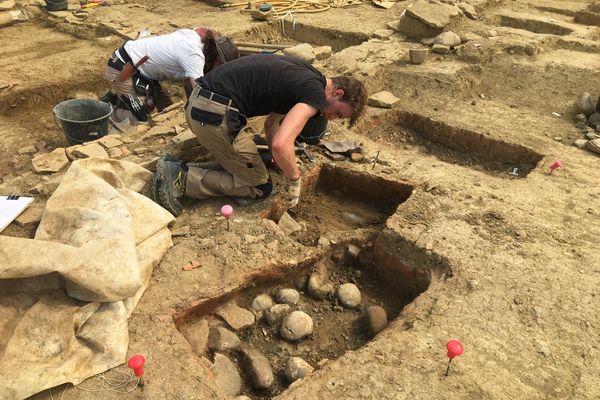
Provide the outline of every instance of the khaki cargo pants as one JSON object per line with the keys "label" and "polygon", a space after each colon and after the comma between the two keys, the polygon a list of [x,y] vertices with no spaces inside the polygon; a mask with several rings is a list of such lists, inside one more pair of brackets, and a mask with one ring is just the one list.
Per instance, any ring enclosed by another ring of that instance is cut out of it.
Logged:
{"label": "khaki cargo pants", "polygon": [[[198,168],[190,165],[188,170],[185,196],[201,199],[219,196],[231,196],[255,198],[263,195],[263,192],[255,187],[267,183],[269,179],[269,174],[260,156],[250,131],[243,127],[234,139],[228,130],[226,113],[230,110],[237,112],[237,110],[199,95],[200,86],[196,86],[189,99],[186,109],[186,117],[189,127],[201,143],[225,170],[214,170]],[[211,123],[198,121],[198,114],[205,114],[210,118],[199,118],[206,120],[211,120],[210,115],[202,112],[213,113],[223,117],[220,123],[217,118]]]}

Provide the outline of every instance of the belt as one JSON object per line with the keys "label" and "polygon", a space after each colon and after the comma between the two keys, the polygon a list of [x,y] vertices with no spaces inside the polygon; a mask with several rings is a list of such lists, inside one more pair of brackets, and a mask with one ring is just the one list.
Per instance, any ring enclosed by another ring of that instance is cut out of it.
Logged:
{"label": "belt", "polygon": [[[131,58],[125,50],[123,46],[122,48],[117,49],[113,55],[109,59],[108,64],[109,66],[118,70],[122,70],[127,63],[134,64]],[[121,58],[117,57],[117,53]]]}
{"label": "belt", "polygon": [[218,94],[206,89],[202,88],[200,88],[199,92],[198,90],[198,95],[211,100],[217,103],[235,108],[232,101],[227,97]]}

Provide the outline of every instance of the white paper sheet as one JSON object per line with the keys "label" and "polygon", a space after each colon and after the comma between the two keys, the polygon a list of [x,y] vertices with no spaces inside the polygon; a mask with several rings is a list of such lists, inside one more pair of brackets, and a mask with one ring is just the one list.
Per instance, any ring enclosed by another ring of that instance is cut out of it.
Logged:
{"label": "white paper sheet", "polygon": [[33,197],[28,197],[12,195],[10,196],[0,196],[0,233],[20,214],[22,213],[33,200]]}

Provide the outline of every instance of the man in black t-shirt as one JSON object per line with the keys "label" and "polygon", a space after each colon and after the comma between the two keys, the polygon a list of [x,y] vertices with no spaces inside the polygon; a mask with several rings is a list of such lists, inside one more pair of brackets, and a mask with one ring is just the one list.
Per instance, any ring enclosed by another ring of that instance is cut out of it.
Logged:
{"label": "man in black t-shirt", "polygon": [[301,174],[296,164],[295,149],[295,140],[309,119],[319,114],[328,119],[349,118],[351,127],[364,111],[368,94],[362,83],[351,77],[327,78],[311,65],[297,58],[272,55],[255,55],[241,58],[222,65],[199,79],[186,107],[187,122],[199,141],[215,158],[218,164],[193,166],[187,166],[167,155],[160,158],[156,172],[152,179],[152,192],[155,200],[175,215],[179,215],[182,210],[178,199],[184,195],[200,199],[218,196],[231,196],[240,203],[247,203],[249,199],[265,199],[271,192],[272,186],[269,174],[258,152],[251,133],[246,128],[246,118],[266,115],[264,130],[275,161],[289,180],[287,198],[289,207],[294,207],[299,201],[301,185]]}

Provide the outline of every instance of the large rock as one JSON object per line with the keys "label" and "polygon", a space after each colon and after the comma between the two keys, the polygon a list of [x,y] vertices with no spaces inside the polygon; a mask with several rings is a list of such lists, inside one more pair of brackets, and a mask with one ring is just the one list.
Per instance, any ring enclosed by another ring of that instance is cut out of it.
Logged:
{"label": "large rock", "polygon": [[288,56],[291,56],[299,58],[307,62],[312,63],[316,59],[316,55],[314,49],[310,44],[306,43],[302,43],[297,45],[283,50],[283,53]]}
{"label": "large rock", "polygon": [[299,379],[301,379],[310,374],[314,371],[314,368],[307,362],[303,359],[299,357],[290,357],[286,365],[284,373],[286,377],[289,382],[293,382]]}
{"label": "large rock", "polygon": [[368,105],[381,108],[391,108],[398,103],[400,99],[396,97],[391,93],[387,91],[382,91],[371,95],[368,99]]}
{"label": "large rock", "polygon": [[267,294],[263,294],[256,296],[251,305],[252,310],[256,312],[254,313],[260,317],[263,313],[273,306],[274,302],[272,298]]}
{"label": "large rock", "polygon": [[21,227],[23,227],[34,224],[39,223],[41,219],[44,212],[45,208],[44,204],[37,203],[33,203],[15,219],[16,224]]}
{"label": "large rock", "polygon": [[587,149],[595,153],[600,154],[600,139],[595,139],[587,142],[585,146]]}
{"label": "large rock", "polygon": [[204,355],[207,349],[208,340],[209,334],[209,325],[207,319],[201,319],[188,324],[183,325],[180,329],[181,332],[190,345],[193,352],[200,357]]}
{"label": "large rock", "polygon": [[354,308],[359,306],[361,302],[361,295],[360,291],[357,286],[351,283],[347,283],[340,285],[337,292],[337,296],[340,302],[346,307],[350,308]]}
{"label": "large rock", "polygon": [[123,144],[122,140],[119,138],[122,136],[115,134],[111,134],[98,139],[98,143],[108,150],[109,149],[120,146]]}
{"label": "large rock", "polygon": [[15,0],[3,0],[5,1],[0,1],[0,11],[10,10],[10,9],[14,8],[16,4]]}
{"label": "large rock", "polygon": [[382,307],[378,306],[369,306],[366,312],[367,328],[372,338],[388,326],[388,322],[387,313]]}
{"label": "large rock", "polygon": [[600,113],[594,112],[594,113],[590,115],[587,122],[590,127],[596,128],[599,124],[600,126]]}
{"label": "large rock", "polygon": [[461,44],[461,40],[460,36],[451,31],[447,31],[442,33],[434,38],[433,42],[434,46],[436,44],[440,44],[446,46],[452,47],[457,46]]}
{"label": "large rock", "polygon": [[578,148],[581,148],[579,149],[586,147],[587,141],[589,140],[583,139],[576,139],[573,144]]}
{"label": "large rock", "polygon": [[332,47],[330,46],[320,46],[313,49],[315,54],[316,60],[322,60],[331,57],[332,53]]}
{"label": "large rock", "polygon": [[592,97],[590,93],[583,93],[577,100],[575,106],[578,114],[583,114],[588,117],[595,112],[595,105]]}
{"label": "large rock", "polygon": [[288,304],[293,305],[297,304],[299,301],[300,296],[297,290],[290,288],[283,288],[278,291],[277,296],[277,301],[280,303]]}
{"label": "large rock", "polygon": [[265,313],[266,321],[271,325],[278,323],[286,316],[291,312],[291,306],[288,304],[275,304]]}
{"label": "large rock", "polygon": [[449,23],[451,18],[460,14],[460,10],[458,7],[436,2],[430,3],[424,0],[418,0],[411,6],[407,7],[406,11],[406,15],[417,19],[429,26],[435,28],[442,29]]}
{"label": "large rock", "polygon": [[250,383],[254,388],[263,390],[271,387],[274,382],[274,375],[270,364],[267,358],[262,353],[257,350],[245,345],[243,345],[240,350],[241,358],[241,362],[245,373]]}
{"label": "large rock", "polygon": [[253,325],[255,321],[255,317],[253,313],[245,309],[238,306],[234,302],[229,302],[215,310],[215,314],[222,318],[231,328],[235,330],[239,330],[249,326]]}
{"label": "large rock", "polygon": [[285,317],[280,328],[280,334],[285,340],[292,341],[298,341],[312,334],[314,324],[312,318],[307,314],[301,311],[294,311]]}
{"label": "large rock", "polygon": [[32,161],[34,170],[37,172],[57,172],[66,166],[69,162],[65,152],[65,148],[58,148],[53,151],[47,154],[37,155],[39,156],[34,157]]}
{"label": "large rock", "polygon": [[405,14],[400,17],[399,20],[388,23],[388,27],[396,31],[407,35],[412,37],[425,38],[435,37],[442,32],[442,28],[435,28],[428,25],[418,19],[412,17]]}
{"label": "large rock", "polygon": [[187,129],[174,137],[173,136],[172,141],[173,143],[180,147],[184,147],[191,146],[197,143],[198,143],[196,135],[189,129]]}
{"label": "large rock", "polygon": [[109,156],[105,149],[99,144],[95,142],[76,147],[71,154],[76,158],[91,158],[108,159]]}
{"label": "large rock", "polygon": [[217,327],[210,330],[208,341],[208,348],[212,350],[217,352],[229,350],[233,350],[239,348],[240,344],[240,340],[236,334],[232,332],[228,329],[224,327]]}
{"label": "large rock", "polygon": [[228,396],[235,396],[240,393],[242,386],[242,379],[234,363],[229,358],[222,354],[216,353],[214,357],[214,363],[211,369],[215,377],[215,381],[218,387]]}
{"label": "large rock", "polygon": [[302,231],[302,226],[295,221],[286,211],[281,217],[278,223],[279,228],[288,236],[296,232]]}
{"label": "large rock", "polygon": [[470,4],[465,2],[462,2],[457,5],[460,9],[465,15],[466,16],[471,19],[477,19],[477,13],[473,5]]}

